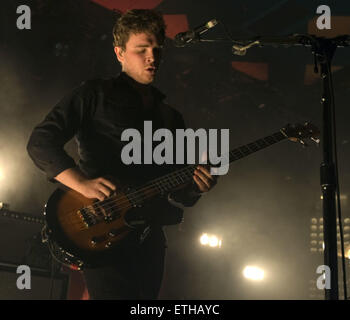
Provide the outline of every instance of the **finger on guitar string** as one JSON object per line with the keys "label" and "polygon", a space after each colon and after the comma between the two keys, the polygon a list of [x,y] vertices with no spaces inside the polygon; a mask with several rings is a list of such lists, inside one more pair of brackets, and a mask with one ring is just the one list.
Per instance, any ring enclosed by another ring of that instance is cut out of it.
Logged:
{"label": "finger on guitar string", "polygon": [[114,184],[105,178],[100,177],[98,178],[92,179],[88,179],[81,181],[79,187],[77,191],[87,198],[92,199],[97,199],[101,201],[105,200],[107,197],[111,196],[116,188]]}
{"label": "finger on guitar string", "polygon": [[194,175],[201,179],[209,188],[213,185],[215,184],[215,180],[210,174],[207,170],[207,169],[199,167],[201,168],[194,171]]}
{"label": "finger on guitar string", "polygon": [[210,170],[210,167],[208,166],[199,165],[196,169],[198,172],[202,172],[206,177],[214,182],[216,181],[216,176],[212,176],[209,170]]}
{"label": "finger on guitar string", "polygon": [[106,186],[113,191],[116,191],[117,188],[116,188],[115,184],[114,184],[110,181],[103,177],[99,177],[101,178],[98,178],[98,181]]}
{"label": "finger on guitar string", "polygon": [[198,187],[201,192],[205,192],[209,191],[209,186],[200,178],[199,178],[196,174],[193,178],[196,183]]}

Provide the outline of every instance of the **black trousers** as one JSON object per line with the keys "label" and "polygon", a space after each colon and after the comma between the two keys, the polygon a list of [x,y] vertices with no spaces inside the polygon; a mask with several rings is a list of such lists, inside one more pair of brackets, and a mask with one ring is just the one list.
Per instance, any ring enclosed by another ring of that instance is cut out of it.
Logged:
{"label": "black trousers", "polygon": [[136,245],[126,246],[116,254],[113,254],[113,258],[105,266],[94,268],[88,268],[83,271],[88,291],[91,299],[101,300],[102,299],[127,299],[131,300],[138,299],[157,299],[159,294],[163,277],[165,256],[166,244],[164,233],[161,228],[154,230],[152,229],[144,241]]}

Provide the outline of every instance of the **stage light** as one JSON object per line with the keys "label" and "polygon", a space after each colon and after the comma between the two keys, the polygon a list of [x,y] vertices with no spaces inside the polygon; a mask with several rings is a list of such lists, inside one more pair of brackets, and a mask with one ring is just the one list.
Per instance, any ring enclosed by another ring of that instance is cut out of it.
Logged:
{"label": "stage light", "polygon": [[243,271],[243,273],[244,277],[250,280],[259,281],[263,280],[264,278],[264,270],[263,270],[260,268],[253,266],[246,266]]}
{"label": "stage light", "polygon": [[[323,222],[323,218],[319,218],[313,217],[310,221],[310,252],[314,254],[315,253],[324,254],[325,249],[325,245],[323,237],[323,228],[324,230]],[[345,217],[343,220],[343,227],[344,249],[345,247],[344,253],[346,258],[350,259],[350,247],[348,247],[350,244],[350,225],[349,227],[350,219]],[[342,255],[340,248],[341,246],[340,236],[339,219],[337,219],[337,237],[338,257],[341,257]],[[341,199],[347,200],[347,195],[341,195]]]}
{"label": "stage light", "polygon": [[2,170],[0,168],[0,180],[3,180],[4,179],[4,175]]}
{"label": "stage light", "polygon": [[344,243],[344,252],[345,258],[350,259],[350,244],[348,241]]}
{"label": "stage light", "polygon": [[203,233],[200,238],[200,243],[204,246],[209,246],[214,248],[215,247],[221,248],[222,243],[222,239],[219,239],[218,236],[210,234],[204,233]]}
{"label": "stage light", "polygon": [[203,245],[207,245],[209,242],[209,238],[207,234],[206,233],[204,234],[200,237],[200,243]]}
{"label": "stage light", "polygon": [[216,236],[212,236],[209,240],[209,246],[214,247],[218,246],[219,241]]}
{"label": "stage light", "polygon": [[317,231],[317,225],[311,225],[310,230],[313,232]]}

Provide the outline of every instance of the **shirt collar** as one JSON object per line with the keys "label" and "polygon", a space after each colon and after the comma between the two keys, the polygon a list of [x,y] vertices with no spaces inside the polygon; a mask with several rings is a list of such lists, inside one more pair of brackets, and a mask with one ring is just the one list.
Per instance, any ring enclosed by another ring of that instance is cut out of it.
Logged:
{"label": "shirt collar", "polygon": [[165,99],[167,97],[161,91],[152,85],[146,85],[139,83],[132,78],[127,74],[124,72],[122,72],[118,75],[117,80],[122,82],[126,84],[131,87],[140,94],[144,90],[148,90],[149,88],[154,95],[157,100],[161,101]]}

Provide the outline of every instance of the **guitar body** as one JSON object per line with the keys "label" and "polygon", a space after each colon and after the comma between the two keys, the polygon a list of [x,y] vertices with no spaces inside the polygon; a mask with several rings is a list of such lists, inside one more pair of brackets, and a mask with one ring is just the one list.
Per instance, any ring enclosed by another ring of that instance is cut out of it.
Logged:
{"label": "guitar body", "polygon": [[[45,208],[46,222],[48,230],[49,238],[66,251],[84,261],[95,261],[112,247],[116,246],[122,242],[135,228],[128,224],[126,220],[126,213],[133,207],[125,193],[119,192],[113,197],[102,202],[86,198],[79,193],[73,190],[65,190],[58,188],[51,196],[48,201]],[[118,215],[113,217],[113,219],[108,218],[109,208],[116,209],[115,199],[119,201]]]}

